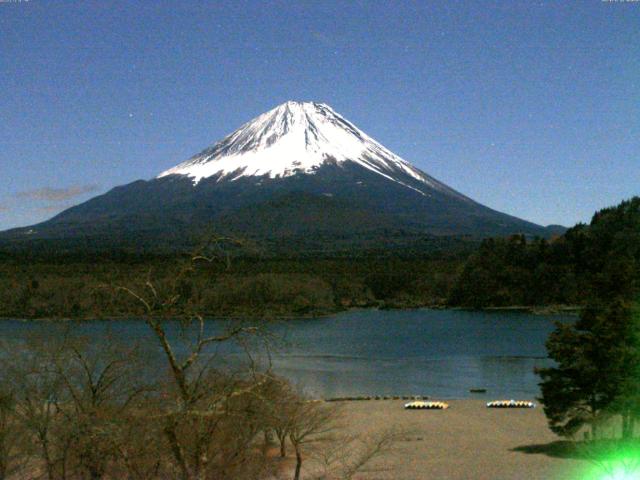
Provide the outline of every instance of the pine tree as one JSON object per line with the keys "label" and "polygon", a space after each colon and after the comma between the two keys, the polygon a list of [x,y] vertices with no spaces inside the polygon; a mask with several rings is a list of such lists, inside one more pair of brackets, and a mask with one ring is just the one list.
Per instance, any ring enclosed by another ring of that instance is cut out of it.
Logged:
{"label": "pine tree", "polygon": [[626,323],[625,340],[619,350],[619,364],[620,368],[619,385],[619,392],[611,407],[612,411],[619,414],[622,420],[622,438],[626,440],[633,438],[636,428],[640,423],[640,309],[636,304]]}
{"label": "pine tree", "polygon": [[584,310],[579,321],[572,325],[558,324],[556,330],[550,335],[547,345],[549,356],[556,362],[556,366],[538,370],[541,379],[541,399],[550,427],[555,433],[569,437],[575,435],[583,426],[590,425],[592,438],[599,438],[598,423],[614,415],[621,415],[623,424],[623,437],[628,438],[633,437],[634,427],[640,412],[640,387],[639,383],[640,361],[640,330],[633,305],[619,298],[608,303],[592,304]]}

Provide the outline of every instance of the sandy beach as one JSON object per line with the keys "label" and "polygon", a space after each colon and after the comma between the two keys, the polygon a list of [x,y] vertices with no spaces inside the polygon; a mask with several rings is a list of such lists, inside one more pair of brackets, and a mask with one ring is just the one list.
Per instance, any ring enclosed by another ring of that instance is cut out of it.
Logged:
{"label": "sandy beach", "polygon": [[482,480],[569,480],[580,478],[577,472],[586,466],[586,461],[568,458],[557,453],[560,439],[548,429],[544,413],[540,407],[532,409],[486,409],[486,400],[449,400],[450,409],[444,410],[403,410],[404,401],[394,400],[362,401],[340,402],[346,417],[350,433],[365,435],[390,428],[398,428],[408,432],[391,452],[375,461],[367,472],[358,478],[377,479]]}

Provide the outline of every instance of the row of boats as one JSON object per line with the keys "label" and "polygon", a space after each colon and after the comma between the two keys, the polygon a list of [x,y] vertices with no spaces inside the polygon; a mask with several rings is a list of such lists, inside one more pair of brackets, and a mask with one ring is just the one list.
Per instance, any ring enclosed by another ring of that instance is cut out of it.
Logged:
{"label": "row of boats", "polygon": [[[489,402],[486,404],[487,408],[535,408],[536,404],[530,401],[516,400],[510,399],[512,400],[498,400]],[[449,403],[438,401],[413,401],[405,404],[403,408],[412,410],[417,409],[425,409],[427,410],[432,409],[443,410],[449,408]]]}

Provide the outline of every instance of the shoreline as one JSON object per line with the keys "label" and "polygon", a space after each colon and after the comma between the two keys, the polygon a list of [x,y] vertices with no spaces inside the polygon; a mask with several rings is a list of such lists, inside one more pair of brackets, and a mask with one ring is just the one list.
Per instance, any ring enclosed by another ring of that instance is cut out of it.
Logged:
{"label": "shoreline", "polygon": [[485,307],[478,310],[491,312],[496,311],[519,312],[524,312],[542,316],[549,315],[565,314],[570,315],[578,315],[583,307],[576,305],[544,305],[540,306],[516,306],[494,307]]}
{"label": "shoreline", "polygon": [[[231,315],[225,316],[205,315],[204,320],[239,320],[282,321],[290,322],[331,317],[339,314],[362,311],[405,311],[428,310],[443,310],[479,312],[513,312],[528,313],[539,316],[568,315],[578,316],[582,306],[570,305],[524,306],[509,306],[474,308],[455,306],[431,305],[415,306],[403,308],[396,308],[380,306],[370,307],[356,307],[336,310],[329,312],[323,312],[295,315],[275,315],[253,316]],[[136,319],[136,316],[126,315],[121,316],[68,318],[70,317],[44,317],[22,318],[0,316],[0,322],[5,320],[28,322],[32,321],[39,322],[86,322],[97,321],[106,322]],[[165,320],[173,320],[168,318]]]}

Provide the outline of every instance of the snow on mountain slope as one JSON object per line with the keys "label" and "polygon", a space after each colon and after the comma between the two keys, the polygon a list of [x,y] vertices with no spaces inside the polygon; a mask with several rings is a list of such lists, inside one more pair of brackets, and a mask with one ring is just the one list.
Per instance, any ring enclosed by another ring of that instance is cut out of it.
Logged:
{"label": "snow on mountain slope", "polygon": [[[333,162],[339,165],[351,162],[424,195],[428,195],[428,189],[435,189],[466,200],[466,198],[413,166],[384,147],[341,116],[326,104],[289,101],[253,119],[219,142],[188,160],[160,174],[158,178],[170,175],[183,175],[193,179],[195,185],[205,178],[216,177],[218,181],[227,180],[231,181],[248,176],[266,176],[270,178],[282,178],[301,173],[312,174],[325,163]],[[421,185],[429,187],[422,192]],[[411,185],[406,181],[412,178]]]}

